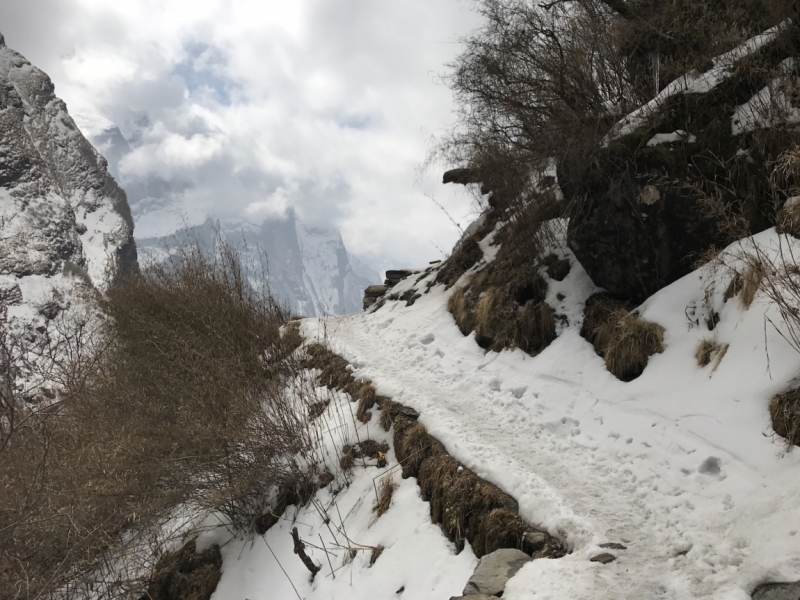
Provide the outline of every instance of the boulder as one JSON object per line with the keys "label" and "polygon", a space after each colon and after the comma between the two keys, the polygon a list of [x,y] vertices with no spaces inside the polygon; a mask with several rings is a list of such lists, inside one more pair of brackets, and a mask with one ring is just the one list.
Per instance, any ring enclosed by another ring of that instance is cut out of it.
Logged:
{"label": "boulder", "polygon": [[503,548],[486,555],[481,558],[478,565],[463,591],[464,595],[474,599],[476,594],[485,594],[489,596],[502,594],[508,580],[512,577],[526,564],[533,559],[519,549]]}
{"label": "boulder", "polygon": [[401,270],[390,270],[386,271],[386,277],[384,284],[390,287],[394,287],[399,282],[415,273],[419,272],[418,271],[403,269]]}
{"label": "boulder", "polygon": [[616,560],[616,556],[609,553],[602,553],[595,556],[590,559],[591,562],[597,562],[603,564],[608,564]]}
{"label": "boulder", "polygon": [[389,286],[385,285],[371,285],[366,288],[363,300],[363,309],[366,310],[374,304],[381,297],[389,290]]}
{"label": "boulder", "polygon": [[752,596],[753,600],[798,600],[800,597],[800,582],[794,582],[792,583],[770,583],[759,586],[754,592]]}
{"label": "boulder", "polygon": [[[778,79],[797,80],[797,71],[784,60],[791,52],[789,40],[796,32],[788,27],[752,53],[729,54],[714,61],[714,67],[705,74],[692,73],[669,85],[656,99],[621,120],[608,137],[593,161],[564,162],[558,166],[558,180],[572,209],[568,230],[568,244],[595,284],[615,296],[638,303],[691,271],[697,258],[712,247],[723,247],[747,232],[726,227],[731,214],[738,216],[737,224],[756,233],[777,223],[776,191],[771,180],[775,159],[792,144],[793,134],[778,117],[760,121],[744,109]],[[741,122],[743,112],[749,115],[747,125]]]}

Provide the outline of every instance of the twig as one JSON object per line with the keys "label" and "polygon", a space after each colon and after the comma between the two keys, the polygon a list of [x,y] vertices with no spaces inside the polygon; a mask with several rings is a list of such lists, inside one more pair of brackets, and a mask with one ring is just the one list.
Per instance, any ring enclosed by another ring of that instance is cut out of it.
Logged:
{"label": "twig", "polygon": [[299,537],[299,535],[296,527],[293,527],[291,534],[294,542],[294,553],[298,555],[305,566],[311,573],[313,581],[316,574],[320,569],[308,556],[305,551],[305,546]]}
{"label": "twig", "polygon": [[322,534],[318,534],[321,542],[327,559],[329,563],[329,565],[333,579],[335,579],[335,576],[327,549],[326,549],[324,541],[321,535]]}

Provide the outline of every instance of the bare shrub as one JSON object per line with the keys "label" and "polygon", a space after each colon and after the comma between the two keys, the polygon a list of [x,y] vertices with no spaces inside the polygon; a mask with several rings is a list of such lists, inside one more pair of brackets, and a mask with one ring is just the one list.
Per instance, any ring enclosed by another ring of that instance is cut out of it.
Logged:
{"label": "bare shrub", "polygon": [[600,351],[610,372],[623,381],[630,381],[641,375],[647,365],[650,355],[664,351],[663,340],[664,328],[659,324],[646,321],[637,315],[619,309],[611,314],[608,320],[600,325],[594,332],[596,346]]}
{"label": "bare shrub", "polygon": [[31,353],[24,337],[15,338],[0,327],[0,352],[3,435],[0,456],[0,592],[2,598],[45,597],[66,584],[79,595],[90,586],[111,596],[142,591],[149,569],[120,574],[101,566],[124,543],[144,548],[151,533],[159,530],[173,507],[186,503],[200,510],[222,511],[231,526],[253,533],[273,486],[292,480],[297,489],[320,485],[307,417],[312,402],[314,383],[301,380],[302,365],[294,355],[298,339],[288,330],[280,336],[288,315],[266,292],[248,285],[233,249],[223,247],[212,261],[190,248],[177,253],[169,265],[153,265],[127,277],[121,287],[112,290],[101,301],[105,319],[64,324],[58,347],[42,345],[36,365],[56,391],[52,400],[34,406],[22,398],[16,383],[17,357]]}

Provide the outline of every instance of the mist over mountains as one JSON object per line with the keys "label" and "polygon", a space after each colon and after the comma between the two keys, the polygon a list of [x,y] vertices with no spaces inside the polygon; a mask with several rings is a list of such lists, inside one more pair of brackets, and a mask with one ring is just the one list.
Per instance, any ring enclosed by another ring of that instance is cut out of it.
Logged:
{"label": "mist over mountains", "polygon": [[144,177],[128,175],[120,165],[141,141],[143,132],[149,125],[147,113],[131,113],[118,124],[112,124],[90,137],[93,144],[107,159],[110,171],[125,189],[137,227],[137,245],[144,257],[157,260],[167,255],[167,249],[186,243],[198,244],[204,251],[212,252],[219,241],[224,240],[237,249],[254,282],[265,274],[272,293],[295,313],[307,316],[360,312],[364,287],[382,281],[379,269],[348,252],[336,227],[312,225],[302,222],[291,207],[283,216],[268,217],[264,220],[208,217],[201,224],[197,224],[197,215],[182,214],[181,192],[197,184],[191,180],[165,179],[153,174]]}

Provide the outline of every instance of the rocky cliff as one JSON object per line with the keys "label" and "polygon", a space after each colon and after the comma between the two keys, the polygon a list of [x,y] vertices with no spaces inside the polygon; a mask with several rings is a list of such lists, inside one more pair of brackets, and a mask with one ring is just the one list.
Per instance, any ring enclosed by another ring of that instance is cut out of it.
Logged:
{"label": "rocky cliff", "polygon": [[83,136],[68,113],[65,103],[56,97],[53,84],[47,75],[32,65],[22,56],[5,45],[4,37],[0,34],[0,307],[5,316],[10,306],[40,306],[55,292],[62,293],[73,288],[75,282],[103,289],[114,284],[124,272],[137,267],[137,254],[133,234],[133,224],[125,193],[108,173],[106,161]]}

